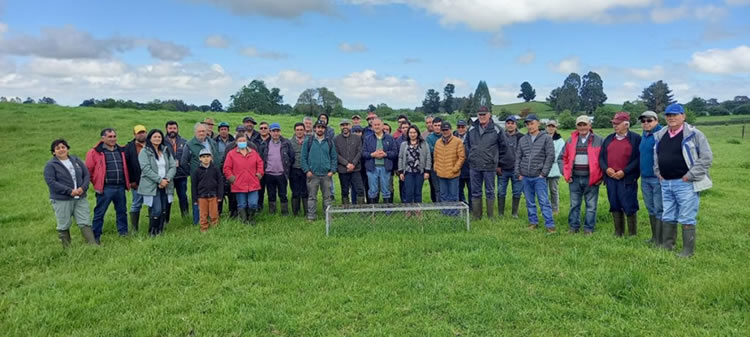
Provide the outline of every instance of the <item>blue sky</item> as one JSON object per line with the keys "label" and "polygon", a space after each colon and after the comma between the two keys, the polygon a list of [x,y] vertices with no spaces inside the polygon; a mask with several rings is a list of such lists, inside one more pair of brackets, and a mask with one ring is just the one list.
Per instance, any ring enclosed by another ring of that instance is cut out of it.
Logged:
{"label": "blue sky", "polygon": [[215,97],[227,105],[229,95],[255,78],[282,89],[286,103],[293,104],[305,88],[325,86],[337,93],[348,108],[365,108],[368,104],[386,103],[395,108],[419,106],[427,88],[442,90],[446,83],[454,83],[459,97],[474,91],[478,80],[486,80],[495,103],[514,103],[522,81],[529,81],[536,89],[540,101],[571,72],[599,72],[611,103],[633,100],[651,81],[666,80],[678,100],[686,101],[695,96],[729,99],[750,93],[750,0],[684,1],[635,0],[515,1],[468,0],[451,2],[435,0],[274,0],[68,1],[0,1],[0,96],[53,97],[63,104],[76,105],[84,99],[110,97],[139,100],[180,98],[195,104],[207,104]]}

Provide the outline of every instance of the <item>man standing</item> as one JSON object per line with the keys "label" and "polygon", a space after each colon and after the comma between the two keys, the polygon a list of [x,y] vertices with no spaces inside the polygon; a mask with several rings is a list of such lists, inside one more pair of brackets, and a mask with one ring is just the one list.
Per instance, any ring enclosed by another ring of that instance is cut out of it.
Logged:
{"label": "man standing", "polygon": [[499,158],[503,157],[506,151],[505,138],[502,133],[501,128],[494,123],[487,107],[483,106],[477,111],[478,119],[472,123],[472,127],[468,133],[466,148],[468,151],[468,158],[470,170],[470,174],[472,207],[472,212],[474,219],[479,220],[482,216],[482,183],[484,183],[487,213],[487,217],[491,219],[494,215],[494,203],[495,195],[494,191],[495,183],[495,176],[498,171],[499,165]]}
{"label": "man standing", "polygon": [[[465,160],[465,147],[461,140],[452,135],[450,122],[444,121],[438,129],[441,131],[441,138],[436,142],[434,152],[434,163],[433,165],[435,174],[439,177],[440,202],[454,202],[458,201],[458,178],[460,175],[461,168]],[[454,209],[443,213],[450,215],[458,215]]]}
{"label": "man standing", "polygon": [[303,123],[305,131],[305,135],[308,136],[313,136],[315,132],[314,133],[313,126],[313,121],[311,117],[307,116],[303,118]]}
{"label": "man standing", "polygon": [[281,136],[281,131],[279,123],[272,123],[270,126],[270,140],[261,147],[260,153],[264,163],[264,178],[266,182],[266,187],[268,191],[269,209],[269,214],[275,214],[276,210],[276,198],[278,194],[280,201],[281,215],[288,215],[287,180],[295,155],[291,144],[288,140]]}
{"label": "man standing", "polygon": [[606,137],[603,143],[600,155],[600,167],[606,170],[605,182],[612,215],[614,220],[615,236],[619,237],[623,236],[625,229],[625,215],[627,216],[628,230],[628,236],[635,236],[637,232],[637,212],[639,208],[637,197],[637,181],[640,174],[640,159],[639,148],[641,140],[641,136],[629,131],[630,121],[629,113],[622,111],[617,113],[612,121],[613,128],[615,132]]}
{"label": "man standing", "polygon": [[652,235],[651,239],[647,241],[648,244],[661,245],[661,221],[663,208],[662,203],[661,185],[659,179],[654,172],[654,157],[655,133],[662,129],[656,113],[652,111],[646,111],[640,115],[639,120],[641,123],[643,132],[639,149],[640,155],[641,187],[642,194],[649,216]]}
{"label": "man standing", "polygon": [[212,118],[208,117],[203,120],[205,121],[201,122],[207,127],[207,136],[211,138],[213,138],[216,136],[214,132],[214,125],[215,127],[214,121]]}
{"label": "man standing", "polygon": [[352,127],[357,126],[361,126],[361,119],[360,115],[356,114],[351,117],[353,125]]}
{"label": "man standing", "polygon": [[[463,164],[461,169],[461,173],[459,177],[459,201],[467,203],[470,207],[472,206],[471,199],[471,188],[470,179],[469,160],[465,160]],[[454,131],[453,136],[461,140],[466,147],[468,141],[467,137],[468,133],[467,123],[463,120],[459,120],[457,123],[456,131]],[[464,192],[465,188],[467,191],[466,195]],[[465,152],[468,153],[468,150]]]}
{"label": "man standing", "polygon": [[131,225],[134,231],[137,232],[139,228],[139,223],[140,213],[143,203],[143,197],[137,191],[140,182],[141,170],[138,158],[140,151],[145,147],[147,131],[144,125],[136,125],[134,128],[134,139],[129,142],[125,148],[125,156],[129,173],[130,181],[130,186],[132,198],[132,202],[130,210],[130,219]]}
{"label": "man standing", "polygon": [[323,112],[318,115],[318,120],[323,121],[326,125],[326,137],[327,137],[332,140],[335,136],[335,132],[333,128],[329,126],[328,125],[329,121],[329,117],[327,113]]}
{"label": "man standing", "polygon": [[[186,216],[188,212],[187,183],[187,178],[188,174],[179,163],[179,161],[182,157],[185,145],[187,141],[179,135],[178,124],[176,121],[171,120],[166,123],[165,127],[167,131],[166,143],[168,146],[177,162],[177,168],[175,176],[173,179],[175,188],[178,197],[182,217]],[[171,207],[172,203],[168,203],[166,214],[166,221],[168,224],[171,214]]]}
{"label": "man standing", "polygon": [[[197,123],[194,127],[194,136],[191,140],[187,142],[184,148],[183,153],[179,161],[184,170],[191,176],[196,169],[200,166],[200,150],[205,149],[211,151],[213,159],[215,157],[214,164],[218,167],[223,167],[223,157],[218,156],[218,149],[215,141],[209,137],[207,127],[202,123]],[[198,200],[192,200],[193,218],[193,224],[197,226],[199,219],[199,211]]]}
{"label": "man standing", "polygon": [[351,124],[348,120],[344,119],[340,123],[341,133],[334,138],[334,142],[337,154],[338,166],[338,171],[342,194],[342,204],[349,204],[350,200],[348,196],[350,191],[356,194],[356,204],[364,204],[364,188],[360,173],[361,168],[362,146],[362,141],[360,136],[351,133]]}
{"label": "man standing", "polygon": [[365,159],[365,167],[367,172],[369,187],[368,192],[368,196],[372,205],[378,203],[378,194],[382,194],[384,203],[393,203],[392,193],[388,187],[389,177],[392,173],[398,156],[398,150],[392,137],[383,131],[383,123],[379,118],[375,118],[370,121],[374,133],[365,136],[362,149],[362,158]]}
{"label": "man standing", "polygon": [[576,118],[576,129],[566,143],[562,154],[563,178],[569,183],[570,197],[570,208],[568,220],[570,234],[578,233],[580,226],[580,212],[581,204],[585,201],[585,212],[584,235],[592,235],[595,229],[599,188],[602,181],[603,173],[599,165],[599,158],[603,142],[602,138],[592,132],[589,116],[583,115]]}
{"label": "man standing", "polygon": [[317,196],[319,188],[323,198],[323,209],[325,210],[331,203],[330,186],[331,178],[335,171],[337,166],[337,154],[333,141],[327,138],[325,134],[327,127],[326,123],[322,121],[318,121],[315,125],[315,136],[307,138],[304,142],[301,157],[301,163],[302,169],[306,172],[307,180],[308,197],[307,204],[308,209],[307,220],[312,221],[316,220],[317,202]]}
{"label": "man standing", "polygon": [[425,117],[425,129],[422,133],[421,137],[425,140],[426,140],[429,135],[433,133],[433,121],[434,117],[431,115],[429,115]]}
{"label": "man standing", "polygon": [[[260,149],[267,145],[267,142],[271,140],[269,125],[266,121],[261,121],[259,124],[259,137],[257,137],[254,144],[260,154]],[[255,211],[259,212],[263,210],[265,196],[267,177],[264,173],[260,180],[260,190],[258,190],[258,209]]]}
{"label": "man standing", "polygon": [[119,236],[126,236],[128,232],[126,190],[130,188],[130,180],[125,153],[125,149],[117,144],[117,137],[114,129],[107,128],[100,131],[101,140],[91,149],[87,152],[85,164],[90,174],[92,184],[96,193],[96,204],[92,224],[95,240],[99,245],[105,215],[110,203],[114,203],[116,214],[116,223]]}
{"label": "man standing", "polygon": [[[245,134],[248,140],[248,146],[254,146],[260,136],[258,132],[253,129],[257,124],[253,117],[247,116],[243,118],[243,123],[245,130]],[[257,147],[253,148],[257,151]]]}
{"label": "man standing", "polygon": [[548,134],[539,131],[539,121],[535,114],[531,114],[526,117],[525,123],[529,133],[520,139],[517,150],[515,168],[514,172],[518,178],[523,183],[529,221],[529,229],[534,230],[538,227],[538,218],[536,210],[536,199],[538,199],[548,234],[556,233],[555,225],[546,182],[546,178],[555,160],[553,140]]}
{"label": "man standing", "polygon": [[518,130],[517,120],[515,116],[510,116],[506,118],[505,125],[504,139],[507,149],[503,156],[500,156],[497,175],[498,175],[497,189],[498,189],[498,215],[503,217],[505,209],[505,201],[507,193],[507,188],[510,181],[512,194],[512,218],[518,218],[518,211],[521,197],[523,190],[523,185],[514,173],[517,150],[520,139],[525,135]]}
{"label": "man standing", "polygon": [[[225,158],[227,150],[228,145],[234,142],[234,137],[230,134],[229,129],[230,125],[226,122],[220,122],[218,126],[218,134],[214,139],[217,145],[217,149],[220,158]],[[224,199],[227,194],[231,196],[231,189],[229,188],[223,189],[225,196],[217,196],[218,202],[217,201],[218,209],[218,215],[221,216],[223,209]],[[224,169],[220,168],[218,169],[221,171]],[[230,208],[230,215],[231,213],[231,206]]]}
{"label": "man standing", "polygon": [[294,159],[289,176],[289,181],[292,191],[292,212],[294,216],[298,216],[301,207],[305,216],[307,215],[307,205],[306,205],[308,194],[306,180],[306,173],[302,169],[301,162],[302,164],[301,154],[306,137],[304,123],[299,122],[294,125],[294,136],[290,141],[291,147],[294,153]]}
{"label": "man standing", "polygon": [[[409,123],[408,119],[405,115],[402,114],[397,117],[397,122],[398,128],[392,135],[393,139],[398,139],[402,137],[403,132],[400,127],[405,123]],[[407,130],[408,128],[408,124],[407,124]]]}
{"label": "man standing", "polygon": [[699,192],[711,188],[712,183],[708,173],[713,158],[712,151],[705,135],[693,126],[685,123],[685,111],[681,104],[672,104],[666,108],[665,113],[668,127],[661,130],[655,134],[654,171],[661,181],[663,203],[662,226],[662,247],[669,250],[673,250],[676,239],[678,222],[682,227],[683,251],[678,255],[682,257],[689,257],[694,254],[696,234],[697,214],[699,207]]}
{"label": "man standing", "polygon": [[[434,148],[437,140],[441,138],[442,133],[440,129],[442,124],[441,118],[437,117],[431,119],[431,123],[432,127],[429,129],[433,131],[428,135],[425,138],[430,150],[430,153],[433,157],[433,167],[435,163],[434,156]],[[430,195],[432,202],[439,202],[440,198],[440,186],[439,179],[438,175],[433,172],[427,172],[431,173],[429,177]]]}

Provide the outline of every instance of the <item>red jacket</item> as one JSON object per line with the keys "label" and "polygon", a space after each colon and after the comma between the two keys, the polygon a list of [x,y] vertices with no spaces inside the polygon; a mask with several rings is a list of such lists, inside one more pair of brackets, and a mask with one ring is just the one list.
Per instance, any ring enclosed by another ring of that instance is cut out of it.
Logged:
{"label": "red jacket", "polygon": [[[106,175],[106,159],[103,153],[103,142],[100,141],[91,149],[86,154],[85,164],[90,174],[91,182],[94,186],[95,192],[100,194],[103,193],[104,182]],[[123,168],[126,190],[129,190],[130,183],[130,179],[128,171],[124,148],[117,145],[116,146],[120,148],[120,152],[122,156]]]}
{"label": "red jacket", "polygon": [[226,178],[228,179],[233,176],[237,179],[231,185],[231,192],[236,193],[245,193],[260,190],[260,179],[255,175],[259,173],[262,177],[264,173],[264,166],[261,158],[257,151],[248,148],[248,154],[244,156],[236,149],[231,150],[227,155],[224,164],[223,171]]}
{"label": "red jacket", "polygon": [[[587,141],[587,148],[589,172],[589,186],[592,186],[601,182],[603,177],[603,172],[599,164],[599,158],[603,142],[602,138],[594,134],[592,129],[589,139]],[[562,159],[563,163],[563,175],[566,180],[570,180],[573,174],[573,170],[576,154],[576,146],[579,135],[578,131],[574,131],[566,143],[565,146]]]}

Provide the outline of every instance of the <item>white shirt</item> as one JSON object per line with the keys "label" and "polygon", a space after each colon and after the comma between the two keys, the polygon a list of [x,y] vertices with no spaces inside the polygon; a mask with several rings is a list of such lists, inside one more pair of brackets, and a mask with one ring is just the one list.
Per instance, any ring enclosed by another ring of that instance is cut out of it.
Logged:
{"label": "white shirt", "polygon": [[74,186],[73,188],[74,190],[78,188],[76,178],[75,169],[72,163],[69,159],[65,159],[67,160],[60,160],[63,165],[67,168],[71,176]]}
{"label": "white shirt", "polygon": [[166,161],[164,157],[164,153],[162,156],[160,156],[156,159],[158,175],[162,178],[166,177]]}

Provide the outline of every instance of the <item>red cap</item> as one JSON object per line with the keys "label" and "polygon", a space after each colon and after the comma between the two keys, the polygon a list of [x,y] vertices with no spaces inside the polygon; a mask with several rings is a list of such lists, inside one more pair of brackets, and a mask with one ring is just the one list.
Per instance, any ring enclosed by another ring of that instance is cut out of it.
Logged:
{"label": "red cap", "polygon": [[630,121],[630,117],[628,112],[622,111],[618,112],[617,112],[612,120],[612,123],[617,124],[619,124],[623,122]]}

